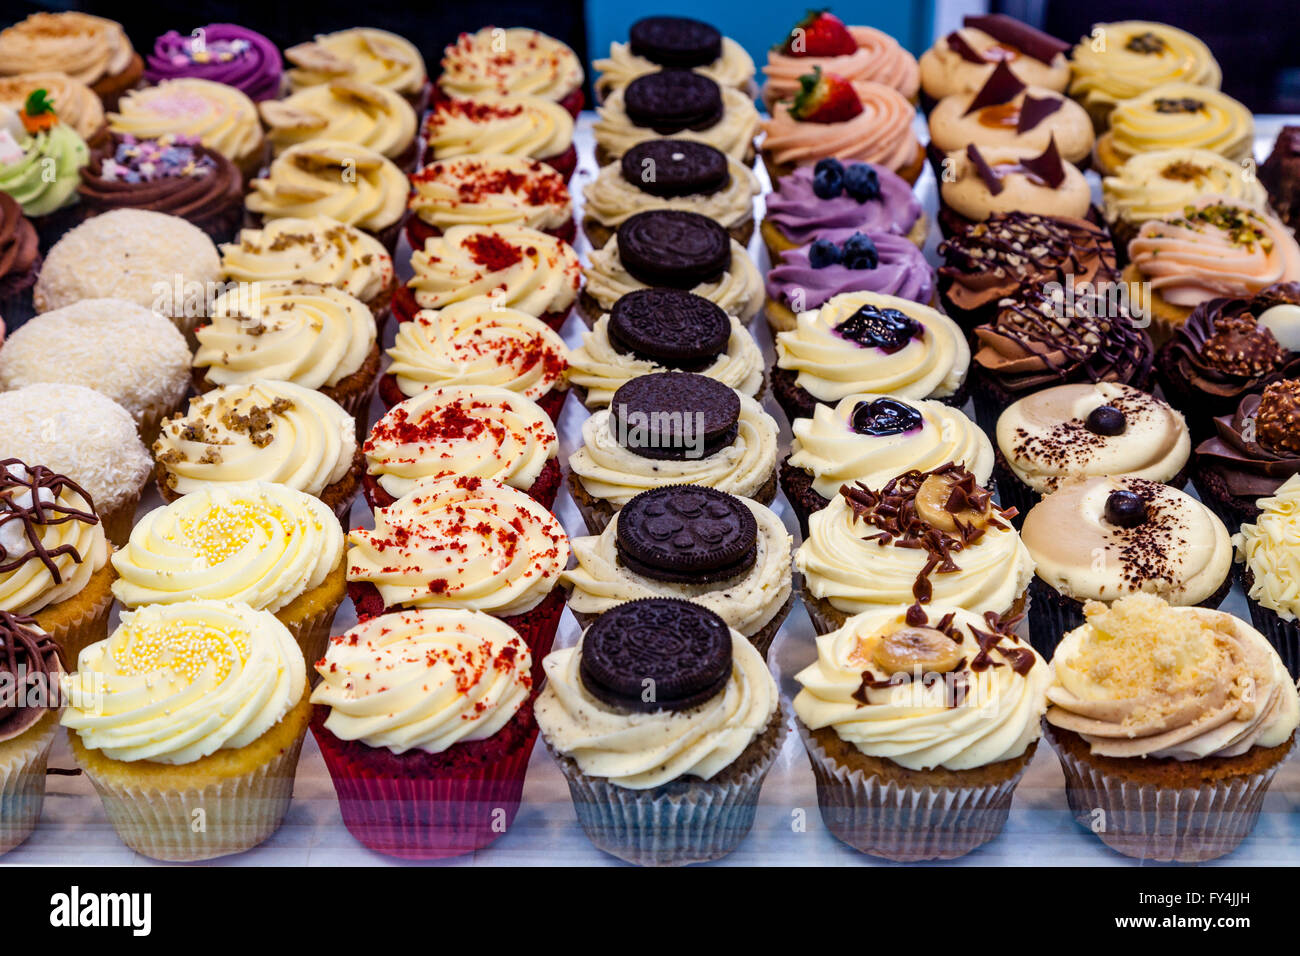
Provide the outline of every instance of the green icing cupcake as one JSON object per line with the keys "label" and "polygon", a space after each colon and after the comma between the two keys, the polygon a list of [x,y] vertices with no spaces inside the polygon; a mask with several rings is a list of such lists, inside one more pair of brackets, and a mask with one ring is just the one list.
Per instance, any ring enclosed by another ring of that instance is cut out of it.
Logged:
{"label": "green icing cupcake", "polygon": [[83,139],[69,126],[59,123],[50,128],[24,138],[17,143],[22,155],[10,161],[0,160],[0,190],[12,196],[20,205],[24,214],[29,217],[48,215],[76,201],[81,169],[89,161],[89,150]]}

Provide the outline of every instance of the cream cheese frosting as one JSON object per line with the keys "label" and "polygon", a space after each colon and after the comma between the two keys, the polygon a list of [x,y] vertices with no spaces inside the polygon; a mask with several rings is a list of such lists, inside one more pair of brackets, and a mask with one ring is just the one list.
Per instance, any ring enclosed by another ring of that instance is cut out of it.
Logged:
{"label": "cream cheese frosting", "polygon": [[149,606],[122,614],[120,626],[106,639],[84,648],[76,665],[80,679],[92,678],[97,694],[74,694],[60,721],[79,737],[83,746],[122,762],[146,761],[185,766],[222,750],[235,750],[250,745],[277,724],[301,700],[306,689],[306,668],[301,649],[286,628],[271,614],[237,602],[203,601]]}
{"label": "cream cheese frosting", "polygon": [[413,99],[423,91],[427,79],[424,61],[416,46],[404,38],[380,29],[359,27],[316,36],[313,41],[288,48],[283,53],[292,66],[286,74],[292,89],[296,90],[344,78],[386,87]]}
{"label": "cream cheese frosting", "polygon": [[1169,25],[1146,21],[1131,20],[1100,24],[1072,50],[1072,78],[1069,93],[1089,106],[1107,107],[1136,96],[1164,83],[1183,81],[1203,88],[1217,90],[1221,80],[1220,67],[1207,46],[1195,36]]}
{"label": "cream cheese frosting", "polygon": [[[822,402],[836,402],[848,395],[865,392],[885,394],[904,399],[940,398],[954,395],[961,388],[970,365],[970,350],[964,334],[954,322],[933,308],[893,296],[864,292],[836,295],[818,309],[798,315],[795,329],[776,335],[776,366],[797,373],[796,383]],[[877,347],[861,347],[835,330],[864,306],[897,310],[917,322],[923,331],[891,354]]]}
{"label": "cream cheese frosting", "polygon": [[417,120],[414,110],[406,99],[392,89],[351,79],[340,79],[304,88],[282,100],[266,100],[257,107],[269,131],[268,137],[276,154],[293,145],[316,139],[326,139],[358,144],[395,161],[411,148],[416,132]]}
{"label": "cream cheese frosting", "polygon": [[969,62],[950,45],[945,35],[920,57],[919,64],[922,90],[935,100],[960,92],[974,92],[983,86],[999,60],[1007,62],[1012,72],[1026,85],[1043,87],[1058,92],[1064,91],[1070,80],[1071,64],[1064,54],[1057,54],[1047,64],[1001,43],[985,32],[975,27],[963,27],[955,31],[967,45],[986,61],[981,63]]}
{"label": "cream cheese frosting", "polygon": [[602,167],[595,179],[583,187],[585,201],[583,212],[607,227],[615,227],[636,213],[654,209],[674,209],[700,213],[730,229],[742,226],[753,219],[753,200],[762,190],[753,169],[728,156],[729,177],[725,186],[713,193],[665,197],[658,197],[644,191],[624,177],[619,163],[610,163]]}
{"label": "cream cheese frosting", "polygon": [[[727,313],[747,321],[757,314],[762,305],[764,294],[762,278],[756,266],[744,248],[733,239],[731,243],[731,264],[716,280],[699,283],[687,291],[712,301]],[[614,234],[603,247],[589,252],[586,270],[586,291],[607,313],[617,300],[632,291],[649,287],[629,273],[623,265],[618,254],[618,237]]]}
{"label": "cream cheese frosting", "polygon": [[[600,97],[607,96],[613,89],[621,89],[640,76],[660,71],[664,67],[632,52],[630,43],[612,42],[608,56],[593,61],[592,68],[598,75],[594,82],[594,89]],[[725,35],[721,40],[721,55],[712,62],[693,67],[693,71],[705,75],[722,87],[730,87],[747,93],[751,92],[755,74],[755,64],[743,46]]]}
{"label": "cream cheese frosting", "polygon": [[[722,117],[714,124],[702,129],[687,128],[673,131],[671,137],[706,143],[734,159],[744,162],[753,155],[754,138],[760,128],[760,117],[749,94],[732,87],[722,87],[720,91],[723,109]],[[597,117],[592,128],[596,144],[611,159],[617,158],[636,144],[662,136],[652,128],[636,125],[628,116],[624,102],[624,90],[620,88],[611,91],[597,111]]]}
{"label": "cream cheese frosting", "polygon": [[311,703],[330,708],[323,726],[336,737],[401,754],[413,750],[440,754],[456,744],[488,739],[513,719],[532,693],[531,656],[528,648],[513,628],[485,613],[461,609],[403,610],[378,616],[330,640],[323,659],[314,665],[322,680],[312,692]]}
{"label": "cream cheese frosting", "polygon": [[559,101],[583,85],[584,73],[581,62],[573,51],[563,43],[539,31],[520,27],[506,29],[488,26],[474,33],[461,33],[455,43],[445,49],[438,84],[445,93],[454,96],[477,97],[485,93],[525,93]]}
{"label": "cream cheese frosting", "polygon": [[735,762],[755,738],[763,732],[780,706],[776,685],[761,654],[741,635],[732,630],[732,671],[724,688],[704,703],[683,711],[628,712],[599,700],[587,690],[580,675],[582,645],[551,652],[544,661],[547,682],[535,705],[537,721],[550,747],[575,761],[585,775],[607,779],[611,784],[630,790],[644,790],[691,776],[708,780]]}
{"label": "cream cheese frosting", "polygon": [[1149,90],[1133,98],[1119,102],[1110,113],[1106,141],[1121,162],[1134,155],[1154,150],[1177,148],[1198,148],[1210,150],[1237,162],[1250,158],[1254,134],[1253,116],[1242,104],[1218,91],[1188,83],[1166,83]]}
{"label": "cream cheese frosting", "polygon": [[481,94],[471,98],[438,97],[433,102],[423,124],[423,131],[428,150],[436,160],[469,154],[496,154],[543,160],[560,157],[573,145],[574,121],[570,113],[555,101],[541,96]]}
{"label": "cream cheese frosting", "polygon": [[1207,194],[1227,197],[1240,204],[1262,212],[1267,209],[1267,196],[1263,186],[1237,162],[1209,150],[1193,148],[1176,148],[1141,153],[1128,159],[1115,174],[1104,177],[1102,183],[1105,218],[1110,222],[1121,221],[1138,226],[1150,220],[1175,216]]}
{"label": "cream cheese frosting", "polygon": [[762,123],[764,153],[777,164],[810,165],[826,157],[877,164],[897,173],[917,163],[920,146],[912,125],[916,110],[900,92],[882,83],[864,81],[852,83],[862,106],[861,112],[849,119],[831,123],[808,122],[794,117],[787,101],[774,104],[772,117]]}
{"label": "cream cheese frosting", "polygon": [[535,160],[506,155],[470,154],[432,162],[412,176],[409,207],[424,223],[444,231],[458,225],[495,225],[514,224],[544,231],[559,231],[572,222],[573,209],[571,198],[563,177],[552,168]]}
{"label": "cream cheese frosting", "polygon": [[1021,167],[1022,161],[1040,155],[1037,150],[1008,146],[991,146],[979,149],[979,153],[998,176],[1001,191],[993,193],[965,151],[951,153],[943,160],[947,168],[941,178],[940,189],[942,201],[967,220],[982,222],[997,213],[1021,212],[1068,218],[1087,218],[1092,200],[1091,188],[1081,171],[1072,164],[1063,162],[1064,180],[1055,188],[1037,176],[1031,175]]}
{"label": "cream cheese frosting", "polygon": [[1286,621],[1293,621],[1300,617],[1300,476],[1293,475],[1272,496],[1259,499],[1256,503],[1262,512],[1253,522],[1243,524],[1233,539],[1238,559],[1244,563],[1249,575],[1248,596]]}
{"label": "cream cheese frosting", "polygon": [[254,481],[207,485],[143,516],[133,529],[128,544],[111,558],[118,576],[113,585],[114,596],[127,608],[204,599],[241,602],[257,610],[277,612],[322,583],[343,560],[344,536],[337,516],[317,498],[280,484]]}
{"label": "cream cheese frosting", "polygon": [[1040,721],[1047,708],[1046,693],[1051,677],[1047,663],[1031,648],[1007,635],[986,653],[980,635],[993,632],[984,618],[958,606],[938,604],[925,607],[927,623],[951,619],[945,632],[962,659],[952,671],[927,673],[944,679],[918,680],[908,671],[886,674],[874,658],[887,637],[912,627],[908,605],[888,605],[853,616],[840,629],[817,637],[817,660],[795,676],[802,688],[792,701],[798,718],[813,731],[831,727],[838,737],[869,756],[885,759],[911,770],[968,770],[1020,757],[1040,735]]}
{"label": "cream cheese frosting", "polygon": [[286,148],[272,161],[266,176],[251,181],[246,207],[268,220],[285,217],[304,218],[326,216],[371,232],[379,232],[399,221],[405,212],[408,189],[407,178],[398,167],[380,153],[360,145],[330,139],[315,139]]}
{"label": "cream cheese frosting", "polygon": [[0,31],[0,73],[11,74],[45,71],[64,73],[84,84],[91,85],[102,79],[122,73],[129,67],[135,54],[123,27],[115,21],[77,11],[33,13],[23,20]]}
{"label": "cream cheese frosting", "polygon": [[129,91],[121,100],[116,111],[108,114],[109,126],[113,133],[133,135],[138,138],[155,138],[167,134],[193,137],[238,164],[253,157],[264,140],[256,105],[241,91],[225,84],[197,78],[179,78],[162,81],[156,85]]}

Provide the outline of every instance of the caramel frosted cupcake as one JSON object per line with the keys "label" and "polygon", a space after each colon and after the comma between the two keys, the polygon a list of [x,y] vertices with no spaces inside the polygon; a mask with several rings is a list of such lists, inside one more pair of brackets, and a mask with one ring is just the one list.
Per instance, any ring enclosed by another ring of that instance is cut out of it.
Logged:
{"label": "caramel frosted cupcake", "polygon": [[932,104],[946,96],[980,89],[999,63],[1006,62],[1015,76],[1024,84],[1063,93],[1070,81],[1071,67],[1067,57],[1069,45],[1008,16],[1001,14],[964,16],[963,26],[939,39],[919,60],[923,104]]}
{"label": "caramel frosted cupcake", "polygon": [[803,574],[804,602],[816,630],[823,635],[844,625],[849,617],[884,605],[939,604],[963,608],[974,613],[1010,617],[1023,612],[1034,566],[1030,555],[1005,513],[993,503],[992,494],[977,484],[973,475],[960,465],[949,463],[927,472],[909,471],[872,490],[861,483],[843,485],[827,506],[809,517],[809,533],[795,554],[794,568]]}
{"label": "caramel frosted cupcake", "polygon": [[689,70],[671,69],[649,73],[610,93],[597,109],[597,118],[593,126],[598,164],[604,166],[619,158],[634,145],[665,136],[706,143],[745,165],[753,164],[754,138],[759,129],[759,115],[749,95],[731,87],[723,88],[707,76]]}
{"label": "caramel frosted cupcake", "polygon": [[1131,157],[1152,151],[1183,148],[1205,149],[1238,163],[1250,160],[1254,134],[1253,118],[1249,110],[1239,102],[1218,91],[1187,83],[1166,83],[1117,104],[1109,115],[1107,131],[1098,138],[1094,154],[1097,169],[1104,175],[1115,174]]}
{"label": "caramel frosted cupcake", "polygon": [[935,398],[957,407],[964,403],[964,385],[970,362],[970,351],[963,333],[955,323],[934,309],[908,300],[867,292],[835,296],[817,310],[800,314],[795,329],[777,334],[775,346],[776,360],[772,373],[773,393],[791,421],[812,416],[817,403],[835,404],[847,395],[862,393],[888,394],[905,399]]}
{"label": "caramel frosted cupcake", "polygon": [[465,475],[495,480],[526,493],[551,509],[560,483],[557,428],[537,402],[506,388],[487,385],[448,385],[430,388],[397,404],[375,423],[362,447],[366,459],[365,494],[372,508],[386,507],[430,480]]}
{"label": "caramel frosted cupcake", "polygon": [[409,102],[391,88],[352,79],[340,79],[301,89],[282,100],[266,100],[258,106],[273,152],[277,155],[292,146],[316,139],[335,140],[359,145],[381,154],[403,169],[413,168],[417,161],[417,117]]}
{"label": "caramel frosted cupcake", "polygon": [[1027,514],[1020,534],[1035,563],[1036,578],[1031,586],[1030,631],[1035,648],[1049,658],[1063,635],[1084,623],[1084,605],[1090,601],[1112,602],[1134,592],[1153,594],[1175,606],[1217,607],[1229,592],[1233,551],[1227,528],[1204,504],[1187,494],[1163,484],[1139,478],[1097,476],[1063,481]]}
{"label": "caramel frosted cupcake", "polygon": [[450,96],[478,99],[484,94],[524,94],[540,96],[560,103],[575,119],[584,104],[582,63],[572,49],[558,40],[538,31],[521,27],[503,29],[487,25],[475,33],[461,33],[456,42],[445,49],[441,62],[442,71],[437,80],[441,92]]}
{"label": "caramel frosted cupcake", "polygon": [[33,692],[19,695],[9,695],[0,711],[0,856],[19,845],[35,830],[40,818],[45,792],[47,761],[57,733],[60,683],[65,672],[58,646],[30,617],[0,611],[0,646],[5,650],[0,662],[0,679],[9,687],[25,686]]}
{"label": "caramel frosted cupcake", "polygon": [[615,302],[613,309],[599,318],[590,332],[584,332],[582,345],[569,355],[569,380],[577,395],[590,408],[605,407],[621,385],[639,376],[673,369],[698,372],[752,397],[760,397],[765,385],[764,361],[758,345],[743,324],[706,299],[681,290],[660,288],[632,291]]}
{"label": "caramel frosted cupcake", "polygon": [[322,656],[335,612],[345,597],[344,536],[337,517],[319,499],[280,484],[252,481],[209,485],[144,515],[132,532],[129,542],[111,557],[117,575],[112,594],[128,609],[202,599],[239,602],[273,613],[296,639],[307,661]]}
{"label": "caramel frosted cupcake", "polygon": [[395,246],[406,209],[408,182],[402,171],[382,154],[356,144],[333,140],[318,139],[288,147],[271,163],[266,176],[252,181],[245,206],[265,222],[280,218],[309,218],[326,216],[356,227],[377,238],[390,254]]}
{"label": "caramel frosted cupcake", "polygon": [[876,608],[848,619],[842,627],[817,639],[817,659],[794,677],[802,686],[793,703],[815,778],[823,821],[837,838],[861,852],[900,862],[960,857],[998,836],[1006,821],[1014,790],[1036,750],[1051,674],[1046,662],[1016,636],[1010,622],[942,603],[930,606],[900,604]]}
{"label": "caramel frosted cupcake", "polygon": [[285,49],[284,56],[292,66],[285,74],[293,91],[342,79],[378,85],[401,94],[417,109],[422,109],[428,93],[425,63],[417,47],[406,39],[388,31],[366,27],[357,27],[317,36],[314,40]]}
{"label": "caramel frosted cupcake", "polygon": [[436,236],[429,237],[411,256],[412,279],[396,293],[394,308],[398,321],[407,321],[422,309],[436,310],[477,297],[490,297],[497,305],[536,316],[558,332],[576,300],[582,283],[582,268],[576,253],[567,241],[526,226],[506,223],[498,225],[455,225]]}
{"label": "caramel frosted cupcake", "polygon": [[763,289],[761,275],[744,247],[734,240],[720,224],[699,213],[668,209],[639,212],[624,220],[606,245],[589,253],[585,275],[587,284],[579,300],[578,311],[590,326],[602,314],[611,311],[618,300],[632,291],[653,287],[666,287],[684,290],[709,300],[727,313],[748,322],[762,307]]}
{"label": "caramel frosted cupcake", "polygon": [[17,111],[23,108],[31,94],[37,90],[44,90],[59,119],[73,129],[92,149],[103,145],[107,134],[104,106],[98,95],[86,84],[62,72],[54,71],[20,73],[0,78],[0,104]]}
{"label": "caramel frosted cupcake", "polygon": [[1293,473],[1270,494],[1257,500],[1254,520],[1243,523],[1233,539],[1237,561],[1241,562],[1241,584],[1246,591],[1251,618],[1255,626],[1267,637],[1293,677],[1300,674],[1300,605],[1294,584],[1297,573],[1297,542],[1300,538],[1300,479]]}
{"label": "caramel frosted cupcake", "polygon": [[643,490],[678,484],[700,485],[767,504],[775,498],[778,426],[755,400],[703,375],[681,372],[662,372],[633,379],[615,391],[609,407],[595,412],[582,425],[582,444],[569,460],[571,493],[592,535],[601,532],[615,513]]}
{"label": "caramel frosted cupcake", "polygon": [[1144,860],[1198,862],[1223,856],[1237,847],[1253,828],[1270,781],[1292,747],[1300,709],[1294,684],[1274,651],[1257,631],[1226,613],[1199,608],[1175,608],[1151,595],[1132,595],[1107,608],[1098,602],[1086,606],[1087,623],[1066,635],[1054,657],[1045,732],[1061,761],[1070,809],[1082,825],[1104,812],[1106,828],[1091,828],[1104,843],[1119,853]]}
{"label": "caramel frosted cupcake", "polygon": [[64,660],[75,661],[82,648],[106,636],[114,572],[109,560],[112,550],[90,494],[70,479],[41,465],[28,465],[15,457],[0,461],[0,542],[6,559],[0,573],[0,612],[29,617],[57,646]]}
{"label": "caramel frosted cupcake", "polygon": [[603,247],[621,224],[634,214],[647,210],[674,209],[699,213],[723,225],[737,242],[746,247],[754,228],[753,199],[761,192],[758,181],[751,168],[704,143],[680,139],[654,139],[634,145],[618,161],[602,168],[596,178],[584,187],[585,201],[582,229],[595,248]]}
{"label": "caramel frosted cupcake", "polygon": [[120,96],[139,82],[143,71],[143,60],[134,50],[121,25],[115,21],[79,12],[35,13],[0,32],[0,74],[10,75],[46,71],[63,73],[91,88],[109,110],[114,108]]}
{"label": "caramel frosted cupcake", "polygon": [[652,16],[639,19],[631,25],[627,43],[612,42],[608,57],[592,61],[592,69],[598,74],[592,83],[597,97],[602,99],[612,90],[624,87],[636,78],[663,69],[691,69],[712,79],[721,87],[730,87],[751,95],[755,92],[755,64],[744,47],[709,24],[692,18],[672,16]]}
{"label": "caramel frosted cupcake", "polygon": [[1053,139],[1044,152],[1038,153],[1012,147],[979,147],[969,144],[964,150],[944,157],[945,170],[941,176],[939,224],[946,237],[957,234],[972,224],[985,221],[994,215],[1017,212],[1063,218],[1083,219],[1091,213],[1091,187],[1077,167],[1062,160]]}
{"label": "caramel frosted cupcake", "polygon": [[807,537],[809,515],[824,508],[844,485],[858,482],[875,489],[909,471],[931,471],[952,462],[972,473],[977,484],[988,488],[994,465],[994,451],[988,437],[958,409],[936,401],[921,399],[906,400],[867,392],[846,396],[835,404],[817,404],[811,418],[795,418],[791,423],[793,437],[790,454],[781,465],[780,482],[797,516],[803,535]]}
{"label": "caramel frosted cupcake", "polygon": [[321,499],[345,523],[360,482],[362,464],[354,420],[330,398],[317,391],[289,382],[260,381],[249,384],[222,386],[192,399],[186,412],[166,421],[153,448],[157,486],[166,502],[214,485],[257,480],[279,483]]}
{"label": "caramel frosted cupcake", "polygon": [[1208,47],[1199,39],[1186,32],[1165,24],[1134,20],[1097,24],[1089,36],[1082,39],[1072,52],[1072,76],[1069,93],[1086,107],[1099,132],[1105,131],[1110,114],[1119,102],[1133,98],[1165,83],[1183,82],[1209,90],[1218,90],[1221,79],[1220,67]]}
{"label": "caramel frosted cupcake", "polygon": [[435,97],[423,121],[424,163],[471,154],[507,155],[536,160],[550,166],[567,180],[576,169],[577,155],[573,142],[574,118],[555,101],[539,96],[494,94],[469,98]]}
{"label": "caramel frosted cupcake", "polygon": [[499,308],[486,296],[451,304],[439,311],[422,311],[399,325],[393,345],[387,352],[391,360],[380,386],[380,395],[390,407],[430,388],[446,385],[489,385],[503,387],[539,403],[555,422],[567,396],[568,349],[557,333],[539,319],[511,308]]}
{"label": "caramel frosted cupcake", "polygon": [[769,49],[764,72],[763,99],[770,109],[778,101],[791,98],[799,92],[802,76],[817,68],[843,77],[850,82],[876,82],[895,88],[907,101],[916,102],[920,84],[920,75],[916,59],[888,34],[868,26],[847,26],[827,10],[811,11],[795,25],[782,42]]}

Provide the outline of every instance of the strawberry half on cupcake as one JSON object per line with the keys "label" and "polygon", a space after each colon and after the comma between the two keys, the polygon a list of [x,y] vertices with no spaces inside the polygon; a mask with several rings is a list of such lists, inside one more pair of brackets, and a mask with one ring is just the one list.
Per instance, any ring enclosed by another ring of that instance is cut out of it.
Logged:
{"label": "strawberry half on cupcake", "polygon": [[844,77],[851,82],[869,81],[882,83],[897,90],[910,102],[916,103],[920,85],[920,75],[917,60],[888,34],[868,26],[847,26],[828,10],[811,10],[790,31],[784,40],[769,51],[764,73],[763,99],[769,108],[778,101],[794,95],[800,89],[800,77],[816,66]]}

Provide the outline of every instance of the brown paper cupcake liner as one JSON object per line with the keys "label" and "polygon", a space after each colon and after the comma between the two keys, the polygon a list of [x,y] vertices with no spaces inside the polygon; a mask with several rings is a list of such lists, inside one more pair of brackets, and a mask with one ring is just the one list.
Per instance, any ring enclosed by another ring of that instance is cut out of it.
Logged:
{"label": "brown paper cupcake liner", "polygon": [[34,830],[39,820],[44,800],[47,759],[58,729],[57,711],[50,711],[37,724],[15,739],[0,746],[0,856],[23,843]]}
{"label": "brown paper cupcake liner", "polygon": [[144,489],[144,484],[118,506],[111,509],[98,509],[98,514],[108,539],[114,546],[121,547],[128,543],[135,519],[135,515]]}

